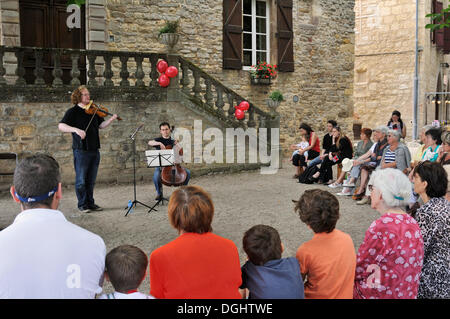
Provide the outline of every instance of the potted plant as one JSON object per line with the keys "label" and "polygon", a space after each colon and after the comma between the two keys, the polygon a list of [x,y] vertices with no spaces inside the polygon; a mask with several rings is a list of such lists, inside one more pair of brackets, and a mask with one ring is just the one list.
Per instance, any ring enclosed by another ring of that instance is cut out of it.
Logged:
{"label": "potted plant", "polygon": [[252,69],[250,73],[252,84],[267,84],[265,85],[271,84],[271,80],[275,78],[276,78],[277,74],[277,70],[276,72],[277,67],[276,65],[272,65],[264,61],[260,62],[259,62],[255,65],[250,66]]}
{"label": "potted plant", "polygon": [[168,21],[166,20],[164,25],[159,31],[158,38],[161,38],[162,42],[166,45],[171,49],[175,46],[178,41],[179,37],[179,34],[177,33],[179,26],[179,20],[173,21]]}
{"label": "potted plant", "polygon": [[275,90],[269,95],[269,99],[267,99],[267,104],[269,108],[273,111],[277,110],[276,109],[284,99],[283,95],[282,94],[279,90]]}

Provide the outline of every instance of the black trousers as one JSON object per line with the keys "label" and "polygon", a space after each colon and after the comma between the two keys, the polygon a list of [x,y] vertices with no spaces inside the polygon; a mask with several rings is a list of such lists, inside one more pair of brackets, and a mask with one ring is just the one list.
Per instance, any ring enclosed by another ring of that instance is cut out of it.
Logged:
{"label": "black trousers", "polygon": [[323,159],[323,160],[320,167],[320,173],[319,180],[322,180],[324,184],[333,178],[332,166],[338,164],[342,162],[342,159],[337,160],[339,161],[334,162],[328,158],[328,156]]}
{"label": "black trousers", "polygon": [[[305,160],[305,156],[303,155],[296,154],[293,158],[292,161],[294,166],[299,166],[306,167],[307,165]],[[308,160],[311,160],[315,158],[320,155],[319,152],[318,152],[314,150],[309,150],[308,153]]]}

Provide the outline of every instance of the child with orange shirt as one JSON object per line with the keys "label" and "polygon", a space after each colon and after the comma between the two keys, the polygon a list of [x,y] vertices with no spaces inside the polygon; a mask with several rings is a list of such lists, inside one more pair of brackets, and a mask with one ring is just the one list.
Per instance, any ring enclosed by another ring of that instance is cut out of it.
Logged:
{"label": "child with orange shirt", "polygon": [[314,231],[314,235],[311,240],[301,245],[297,251],[296,256],[301,266],[301,270],[304,281],[304,290],[306,299],[352,299],[356,262],[356,255],[352,239],[349,235],[335,228],[339,215],[339,203],[336,197],[329,192],[318,189],[314,189],[305,191],[298,201],[294,201],[295,205],[295,211],[299,214],[301,221]]}

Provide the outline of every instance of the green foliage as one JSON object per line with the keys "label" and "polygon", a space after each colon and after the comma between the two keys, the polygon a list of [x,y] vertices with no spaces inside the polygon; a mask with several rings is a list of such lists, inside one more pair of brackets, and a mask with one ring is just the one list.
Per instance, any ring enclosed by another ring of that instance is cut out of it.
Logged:
{"label": "green foliage", "polygon": [[166,21],[163,27],[159,30],[159,34],[158,37],[165,33],[177,33],[177,32],[179,25],[179,20],[175,20],[177,21]]}
{"label": "green foliage", "polygon": [[281,92],[277,90],[276,90],[272,92],[269,97],[274,101],[278,101],[280,102],[284,101],[284,98]]}
{"label": "green foliage", "polygon": [[75,4],[80,7],[83,5],[85,5],[86,1],[87,0],[68,0],[67,2],[67,6],[72,5],[70,4]]}
{"label": "green foliage", "polygon": [[430,13],[425,16],[426,17],[431,18],[431,20],[435,23],[426,24],[425,28],[430,29],[433,31],[437,29],[441,29],[450,27],[450,4],[449,6],[441,11],[441,13]]}

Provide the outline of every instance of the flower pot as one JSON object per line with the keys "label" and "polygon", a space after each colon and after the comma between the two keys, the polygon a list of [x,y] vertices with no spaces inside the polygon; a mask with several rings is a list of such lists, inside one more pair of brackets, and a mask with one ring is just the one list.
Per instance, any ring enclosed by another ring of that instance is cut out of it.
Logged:
{"label": "flower pot", "polygon": [[251,77],[251,84],[258,85],[270,85],[271,83],[271,77],[267,78]]}
{"label": "flower pot", "polygon": [[271,99],[267,99],[266,101],[267,105],[272,113],[275,113],[277,108],[279,107],[280,103],[280,101],[276,101]]}
{"label": "flower pot", "polygon": [[165,33],[161,34],[161,39],[162,43],[168,46],[169,50],[172,50],[173,48],[177,43],[179,39],[179,34],[175,33]]}

